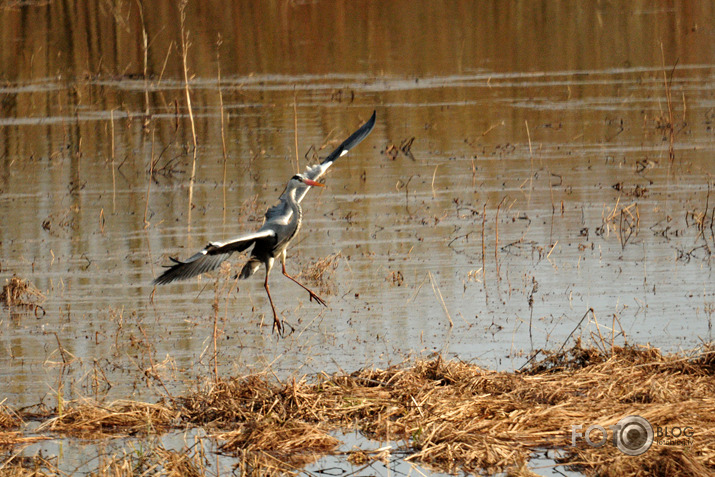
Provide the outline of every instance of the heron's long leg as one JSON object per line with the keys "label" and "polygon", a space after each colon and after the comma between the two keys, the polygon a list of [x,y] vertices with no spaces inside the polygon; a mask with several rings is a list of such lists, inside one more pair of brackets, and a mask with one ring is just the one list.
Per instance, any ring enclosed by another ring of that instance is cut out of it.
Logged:
{"label": "heron's long leg", "polygon": [[274,317],[273,329],[277,329],[280,336],[282,332],[282,325],[278,317],[270,292],[268,283],[268,279],[271,268],[273,263],[273,259],[271,259],[265,263],[266,272],[265,276],[264,285],[272,310]]}
{"label": "heron's long leg", "polygon": [[282,273],[287,277],[307,291],[310,295],[310,299],[314,300],[324,306],[327,306],[324,300],[318,296],[311,290],[309,289],[287,273],[285,265],[286,255],[285,250],[281,255]]}

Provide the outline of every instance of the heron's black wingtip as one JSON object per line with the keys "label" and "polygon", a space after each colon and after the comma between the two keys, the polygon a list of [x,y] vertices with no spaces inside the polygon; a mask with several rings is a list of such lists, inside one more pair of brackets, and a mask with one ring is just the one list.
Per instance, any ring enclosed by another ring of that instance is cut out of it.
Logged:
{"label": "heron's black wingtip", "polygon": [[339,157],[347,153],[351,149],[356,146],[372,132],[376,122],[376,110],[374,110],[370,118],[357,130],[353,133],[321,163],[324,164],[329,164],[336,160]]}
{"label": "heron's black wingtip", "polygon": [[364,132],[364,137],[368,135],[371,132],[375,125],[376,121],[376,110],[373,110],[373,112],[371,116],[360,129]]}
{"label": "heron's black wingtip", "polygon": [[171,280],[166,278],[166,273],[163,274],[156,278],[151,282],[153,286],[162,285],[169,283],[173,280]]}

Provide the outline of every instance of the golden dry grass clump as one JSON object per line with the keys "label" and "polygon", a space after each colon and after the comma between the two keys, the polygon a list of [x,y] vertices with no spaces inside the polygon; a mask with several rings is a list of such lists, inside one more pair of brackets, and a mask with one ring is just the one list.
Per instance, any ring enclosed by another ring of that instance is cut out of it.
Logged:
{"label": "golden dry grass clump", "polygon": [[4,431],[18,428],[22,424],[22,420],[18,414],[10,408],[4,404],[0,404],[0,431]]}
{"label": "golden dry grass clump", "polygon": [[[42,424],[34,435],[56,434],[95,438],[111,435],[155,435],[173,429],[203,428],[205,433],[219,443],[222,452],[235,456],[241,473],[279,474],[299,472],[302,467],[326,454],[337,453],[340,442],[331,432],[359,431],[371,439],[390,443],[377,453],[356,449],[338,452],[357,465],[376,459],[387,460],[396,450],[408,460],[446,472],[506,472],[510,475],[531,475],[527,463],[535,451],[556,450],[558,465],[590,475],[711,475],[715,469],[715,350],[706,347],[688,355],[664,355],[652,347],[614,347],[606,352],[576,344],[572,349],[554,354],[520,372],[493,372],[462,361],[437,358],[404,363],[384,370],[367,369],[352,373],[280,382],[264,374],[208,382],[204,387],[167,403],[149,404],[121,400],[104,406],[90,401],[68,403],[60,414]],[[689,440],[678,443],[658,439],[646,453],[635,457],[622,454],[609,440],[602,448],[589,447],[582,437],[572,446],[572,425],[581,426],[581,432],[594,424],[607,427],[632,414],[646,418],[656,430],[690,428]],[[176,461],[188,473],[201,472],[201,461]],[[159,459],[169,466],[171,458]]]}
{"label": "golden dry grass clump", "polygon": [[[182,399],[180,414],[193,424],[232,430],[215,434],[225,442],[224,450],[239,452],[252,459],[252,467],[266,465],[275,470],[296,470],[307,454],[333,452],[339,443],[327,433],[336,429],[357,429],[376,440],[400,442],[408,460],[448,471],[491,472],[522,468],[535,449],[561,449],[561,463],[591,475],[616,475],[642,468],[642,475],[672,475],[672,469],[687,475],[706,475],[715,469],[715,353],[707,348],[696,358],[663,355],[655,348],[615,347],[607,353],[577,345],[567,352],[553,355],[522,373],[489,372],[471,364],[439,358],[392,367],[386,370],[363,370],[349,375],[321,376],[312,383],[303,380],[280,384],[261,376],[217,382],[210,388]],[[595,423],[606,427],[633,413],[648,419],[653,426],[690,427],[694,430],[691,447],[656,445],[640,457],[625,456],[610,444],[600,448],[588,447],[581,438],[576,447],[571,447],[572,425],[587,427]]]}
{"label": "golden dry grass clump", "polygon": [[117,401],[104,405],[90,401],[75,403],[71,403],[57,416],[46,421],[38,428],[38,432],[51,432],[77,436],[85,438],[100,438],[107,435],[152,434],[158,434],[171,428],[172,421],[177,417],[175,412],[170,406],[132,401]]}
{"label": "golden dry grass clump", "polygon": [[215,382],[207,389],[180,399],[180,412],[183,418],[193,424],[202,426],[223,442],[222,450],[241,456],[241,472],[259,471],[263,473],[270,471],[279,473],[292,471],[318,459],[321,455],[334,449],[341,442],[327,433],[330,426],[324,426],[312,418],[309,422],[302,420],[298,411],[305,403],[302,393],[308,387],[304,381],[282,385],[271,381],[263,376],[253,375],[243,378]]}

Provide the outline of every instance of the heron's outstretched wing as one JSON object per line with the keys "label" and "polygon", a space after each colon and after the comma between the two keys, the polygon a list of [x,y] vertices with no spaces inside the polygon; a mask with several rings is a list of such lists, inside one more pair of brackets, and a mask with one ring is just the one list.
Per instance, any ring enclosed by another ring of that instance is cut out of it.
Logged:
{"label": "heron's outstretched wing", "polygon": [[[376,118],[376,112],[374,111],[370,119],[352,134],[319,164],[309,166],[303,174],[304,177],[316,181],[323,175],[336,159],[345,155],[351,149],[356,146],[364,139],[368,136],[375,126]],[[301,202],[310,187],[307,185],[302,185],[297,188],[295,197],[298,202]]]}
{"label": "heron's outstretched wing", "polygon": [[271,229],[263,228],[255,233],[241,236],[222,242],[214,242],[210,243],[202,250],[184,261],[180,261],[174,258],[170,258],[174,264],[168,267],[163,273],[153,281],[153,285],[164,284],[193,277],[216,269],[234,252],[240,252],[245,250],[255,243],[259,239],[274,236],[275,232]]}

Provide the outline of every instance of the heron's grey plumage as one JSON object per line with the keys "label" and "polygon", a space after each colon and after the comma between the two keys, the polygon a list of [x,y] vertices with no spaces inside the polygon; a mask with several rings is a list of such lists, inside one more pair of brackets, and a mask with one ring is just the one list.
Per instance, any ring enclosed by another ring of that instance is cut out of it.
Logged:
{"label": "heron's grey plumage", "polygon": [[184,261],[171,258],[173,262],[153,283],[157,285],[190,278],[216,269],[235,252],[241,252],[253,246],[249,260],[239,274],[239,278],[247,278],[256,272],[261,263],[266,267],[266,276],[264,284],[273,310],[275,324],[280,332],[281,328],[270,294],[268,284],[268,275],[275,259],[280,256],[284,274],[310,293],[311,298],[325,305],[319,297],[285,272],[286,248],[299,229],[302,221],[302,210],[300,204],[312,185],[321,185],[315,181],[323,176],[336,159],[344,155],[363,140],[373,130],[377,114],[373,112],[371,118],[341,144],[325,159],[321,163],[308,167],[304,173],[295,175],[289,181],[277,204],[269,208],[265,214],[263,225],[257,232],[236,237],[223,242],[211,242],[202,250]]}

